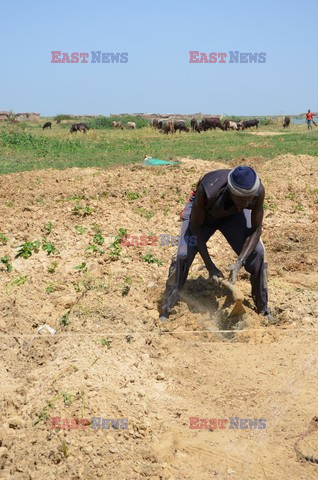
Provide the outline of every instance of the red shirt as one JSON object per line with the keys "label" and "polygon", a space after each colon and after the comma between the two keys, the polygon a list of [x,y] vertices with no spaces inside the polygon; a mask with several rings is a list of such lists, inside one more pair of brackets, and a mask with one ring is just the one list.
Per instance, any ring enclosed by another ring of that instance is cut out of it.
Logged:
{"label": "red shirt", "polygon": [[312,120],[313,116],[313,113],[311,112],[306,114],[306,119],[308,120]]}

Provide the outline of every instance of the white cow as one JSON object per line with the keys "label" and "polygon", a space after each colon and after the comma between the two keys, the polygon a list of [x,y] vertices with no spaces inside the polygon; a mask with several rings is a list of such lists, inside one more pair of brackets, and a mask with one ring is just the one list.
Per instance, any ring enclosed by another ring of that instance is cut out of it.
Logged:
{"label": "white cow", "polygon": [[229,122],[229,129],[236,130],[238,130],[238,127],[236,122],[230,121]]}

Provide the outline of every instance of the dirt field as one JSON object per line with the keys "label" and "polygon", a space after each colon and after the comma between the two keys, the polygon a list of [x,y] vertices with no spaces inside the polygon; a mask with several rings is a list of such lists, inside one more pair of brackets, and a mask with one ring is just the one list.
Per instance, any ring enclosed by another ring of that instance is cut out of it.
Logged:
{"label": "dirt field", "polygon": [[[184,159],[179,167],[145,167],[137,165],[106,170],[88,169],[49,170],[0,176],[0,230],[9,241],[0,240],[0,259],[7,255],[12,258],[12,272],[7,272],[5,263],[0,264],[0,381],[0,480],[36,480],[67,479],[166,480],[207,479],[256,480],[308,480],[317,478],[318,465],[298,460],[293,445],[307,429],[312,418],[317,415],[318,340],[317,157],[288,155],[263,162],[251,159],[244,161],[257,169],[267,191],[263,239],[268,255],[270,303],[279,319],[279,325],[267,326],[253,310],[248,276],[242,272],[238,285],[246,295],[247,317],[227,333],[218,319],[226,298],[209,285],[199,255],[195,261],[180,302],[167,325],[159,325],[158,311],[171,257],[176,247],[160,246],[109,248],[121,227],[131,235],[179,234],[179,215],[191,189],[202,174],[225,165],[219,163]],[[98,417],[110,419],[128,418],[128,429],[55,429],[51,428],[52,417],[87,419]],[[204,419],[266,419],[266,429],[229,429],[197,429],[189,429],[189,416]],[[209,251],[223,272],[236,257],[221,235],[217,234],[209,241]],[[42,247],[28,258],[14,258],[18,245],[39,240],[42,245],[45,238],[59,250],[49,255]],[[318,433],[318,429],[298,442],[303,454],[318,456]],[[39,335],[37,328],[46,323],[58,331],[56,335]]]}

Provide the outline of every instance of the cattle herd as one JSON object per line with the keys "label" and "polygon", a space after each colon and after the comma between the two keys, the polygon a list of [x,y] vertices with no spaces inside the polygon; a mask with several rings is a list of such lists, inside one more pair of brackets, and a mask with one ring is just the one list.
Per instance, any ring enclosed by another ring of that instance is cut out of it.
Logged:
{"label": "cattle herd", "polygon": [[[225,131],[232,130],[244,130],[248,128],[256,127],[258,130],[259,123],[259,119],[253,119],[235,122],[227,119],[222,122],[219,117],[203,117],[200,122],[196,118],[192,118],[190,122],[192,132],[200,132],[218,128]],[[150,126],[165,134],[178,132],[189,132],[190,130],[187,126],[185,120],[171,120],[173,119],[163,120],[154,119],[150,121]],[[90,127],[85,123],[77,123],[70,126],[70,133],[78,132],[79,131],[85,133]],[[124,128],[121,121],[112,121],[112,128],[124,130]],[[290,117],[286,116],[283,122],[283,127],[288,128],[290,124]],[[136,129],[136,122],[127,122],[126,129]],[[51,122],[46,122],[42,128],[45,129],[53,127]]]}
{"label": "cattle herd", "polygon": [[[198,132],[205,131],[218,128],[225,131],[230,130],[242,130],[256,126],[254,127],[258,128],[259,123],[259,119],[254,119],[237,122],[226,120],[222,123],[218,117],[205,117],[200,121],[194,118],[192,118],[190,123],[192,132]],[[156,129],[165,134],[184,131],[189,132],[190,131],[186,124],[184,120],[161,120],[155,119],[151,121],[151,126]]]}

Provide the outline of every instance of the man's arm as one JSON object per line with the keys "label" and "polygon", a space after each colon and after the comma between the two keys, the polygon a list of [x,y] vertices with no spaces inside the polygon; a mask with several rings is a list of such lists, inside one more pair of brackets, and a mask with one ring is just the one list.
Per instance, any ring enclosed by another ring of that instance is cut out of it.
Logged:
{"label": "man's arm", "polygon": [[230,280],[233,283],[235,283],[240,269],[244,264],[246,260],[250,255],[256,247],[260,239],[262,231],[263,218],[264,212],[264,207],[263,207],[265,195],[265,191],[264,186],[260,193],[255,206],[252,211],[251,216],[252,231],[251,235],[247,238],[238,257],[238,260],[234,264],[230,266],[231,273]]}
{"label": "man's arm", "polygon": [[247,239],[244,244],[241,252],[239,258],[244,263],[249,256],[253,251],[259,241],[262,232],[262,228],[264,211],[263,207],[265,195],[265,190],[263,187],[263,192],[259,196],[255,207],[252,211],[251,216],[252,230],[252,234]]}
{"label": "man's arm", "polygon": [[222,272],[215,266],[210,257],[204,237],[202,227],[204,223],[206,216],[206,212],[207,198],[203,187],[200,184],[197,189],[196,194],[195,200],[192,208],[190,220],[190,226],[191,234],[197,236],[197,247],[200,254],[209,273],[210,277],[214,276],[218,276],[223,277]]}

